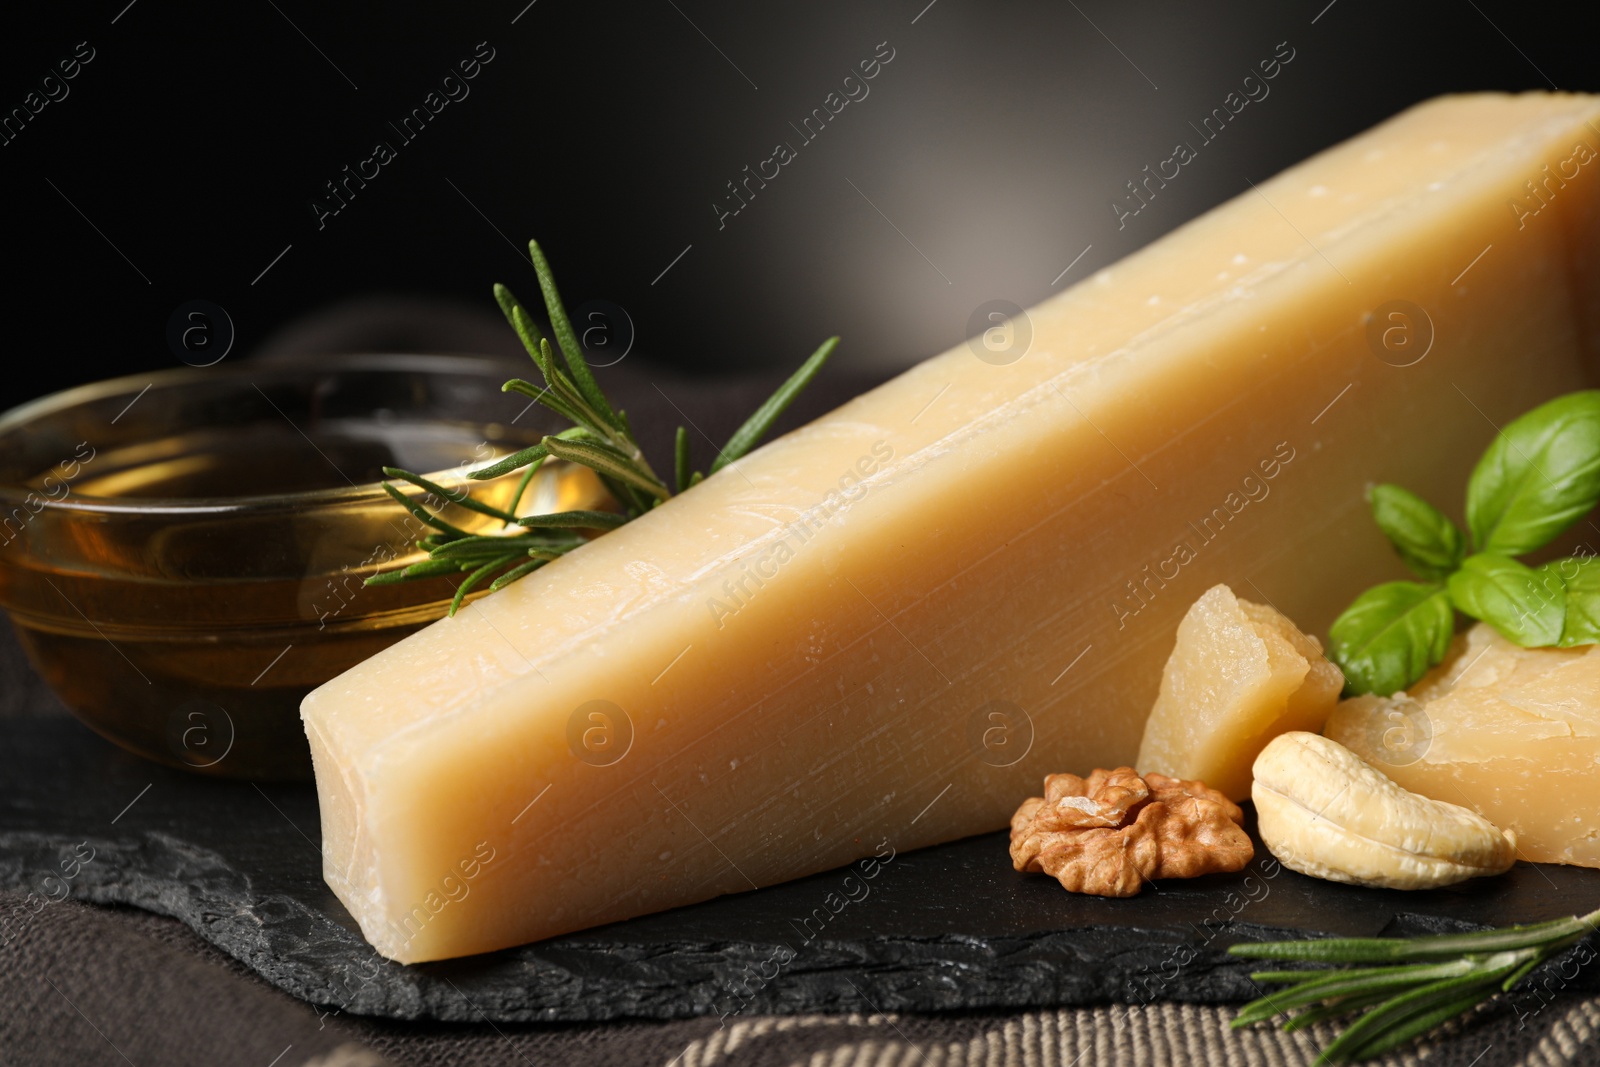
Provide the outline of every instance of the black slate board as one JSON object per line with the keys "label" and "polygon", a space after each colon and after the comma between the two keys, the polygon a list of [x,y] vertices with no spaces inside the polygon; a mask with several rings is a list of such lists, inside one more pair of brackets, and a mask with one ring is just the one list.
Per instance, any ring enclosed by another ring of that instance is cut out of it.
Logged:
{"label": "black slate board", "polygon": [[[847,905],[843,870],[483,956],[407,967],[378,958],[321,879],[317,808],[312,788],[225,782],[167,770],[124,754],[68,717],[10,718],[0,736],[0,887],[34,893],[33,904],[0,919],[2,943],[54,896],[129,904],[176,917],[287,992],[332,1010],[409,1019],[582,1021],[804,1011],[990,1009],[1119,1001],[1228,1001],[1255,996],[1245,964],[1224,955],[1227,944],[1314,932],[1350,936],[1449,930],[1586,913],[1600,898],[1600,870],[1521,864],[1507,876],[1414,895],[1360,889],[1309,879],[1278,867],[1264,852],[1247,872],[1163,884],[1129,901],[1069,895],[1048,879],[1010,870],[1003,833],[898,855],[869,881],[854,881]],[[1600,989],[1600,967],[1590,966],[1562,989]]]}

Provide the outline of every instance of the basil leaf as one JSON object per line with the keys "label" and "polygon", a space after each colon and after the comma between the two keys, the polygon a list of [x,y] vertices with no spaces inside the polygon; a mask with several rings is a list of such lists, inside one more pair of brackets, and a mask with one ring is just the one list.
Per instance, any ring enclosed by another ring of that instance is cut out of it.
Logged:
{"label": "basil leaf", "polygon": [[1373,587],[1360,595],[1330,627],[1330,658],[1344,671],[1347,694],[1374,693],[1387,696],[1412,684],[1444,658],[1454,632],[1454,617],[1449,597],[1443,585],[1396,580]]}
{"label": "basil leaf", "polygon": [[1460,529],[1446,516],[1422,498],[1396,485],[1381,484],[1373,487],[1368,494],[1375,522],[1390,540],[1407,566],[1421,578],[1441,581],[1457,568],[1465,554],[1465,539]]}
{"label": "basil leaf", "polygon": [[1600,642],[1600,557],[1568,557],[1547,563],[1538,569],[1544,582],[1560,582],[1565,590],[1565,617],[1559,643],[1561,647],[1570,647]]}
{"label": "basil leaf", "polygon": [[1468,557],[1448,582],[1449,595],[1456,608],[1491,625],[1505,637],[1524,647],[1540,647],[1558,644],[1561,640],[1566,610],[1565,584],[1559,573],[1546,569],[1536,570],[1506,556],[1484,553]]}
{"label": "basil leaf", "polygon": [[1529,552],[1546,544],[1600,502],[1600,390],[1587,390],[1561,396],[1511,421],[1488,448],[1470,477],[1467,495],[1467,520],[1477,550],[1511,556]]}

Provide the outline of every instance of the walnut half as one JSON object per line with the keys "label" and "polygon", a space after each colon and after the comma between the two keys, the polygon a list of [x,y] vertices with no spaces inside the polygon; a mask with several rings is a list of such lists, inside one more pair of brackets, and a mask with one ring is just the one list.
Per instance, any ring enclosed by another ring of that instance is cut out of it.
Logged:
{"label": "walnut half", "polygon": [[1103,896],[1126,897],[1137,895],[1147,880],[1194,877],[1205,874],[1241,870],[1253,857],[1253,845],[1242,827],[1243,811],[1222,794],[1198,781],[1187,781],[1153,773],[1141,777],[1129,766],[1109,771],[1097,769],[1086,779],[1070,774],[1051,774],[1044,779],[1044,797],[1028,798],[1012,817],[1010,852],[1016,871],[1051,874],[1069,891]]}

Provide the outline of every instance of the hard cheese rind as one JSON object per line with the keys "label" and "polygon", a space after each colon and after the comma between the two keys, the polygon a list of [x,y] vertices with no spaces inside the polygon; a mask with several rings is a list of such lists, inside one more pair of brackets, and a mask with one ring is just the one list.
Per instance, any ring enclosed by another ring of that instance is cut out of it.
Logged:
{"label": "hard cheese rind", "polygon": [[[1393,558],[1364,511],[1363,485],[1393,480],[1439,498],[1457,490],[1498,422],[1589,380],[1596,325],[1597,164],[1571,164],[1577,145],[1593,157],[1600,106],[1589,96],[1452,97],[1428,103],[1270,180],[1029,312],[1033,343],[1020,360],[995,366],[961,345],[762,449],[649,514],[326,683],[303,703],[321,800],[326,878],[381,953],[410,962],[485,951],[996,828],[1046,772],[1118,766],[1133,759],[1178,618],[1203,589],[1224,580],[1317,631],[1364,585],[1393,575]],[[1571,172],[1539,200],[1528,183]]]}

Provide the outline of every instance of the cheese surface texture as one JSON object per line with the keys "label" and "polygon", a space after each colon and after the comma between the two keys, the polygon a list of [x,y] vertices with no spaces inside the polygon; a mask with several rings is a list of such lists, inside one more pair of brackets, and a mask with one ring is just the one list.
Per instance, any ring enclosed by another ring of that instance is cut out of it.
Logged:
{"label": "cheese surface texture", "polygon": [[326,878],[379,952],[408,963],[486,951],[998,828],[1045,774],[1131,763],[1181,616],[1206,588],[1223,581],[1320,633],[1361,587],[1399,574],[1389,547],[1371,528],[1362,487],[1392,480],[1439,499],[1456,492],[1497,425],[1551,396],[1589,383],[1600,315],[1596,99],[1541,94],[1446,98],[1425,104],[1279,175],[1027,312],[1027,348],[1003,355],[964,343],[763,448],[626,526],[386,650],[308,695],[302,710],[317,769]]}
{"label": "cheese surface texture", "polygon": [[1473,810],[1516,834],[1517,859],[1600,867],[1600,646],[1525,649],[1508,641],[1483,622],[1457,637],[1448,658],[1405,693],[1391,699],[1367,695],[1342,702],[1327,722],[1326,735],[1356,753],[1408,790]]}
{"label": "cheese surface texture", "polygon": [[1136,764],[1138,770],[1203,781],[1237,802],[1252,796],[1252,763],[1276,736],[1293,731],[1320,731],[1336,704],[1344,684],[1342,672],[1324,656],[1320,644],[1271,607],[1239,599],[1225,584],[1208,589],[1190,608],[1179,625],[1175,646],[1163,670],[1158,697],[1147,721]]}

